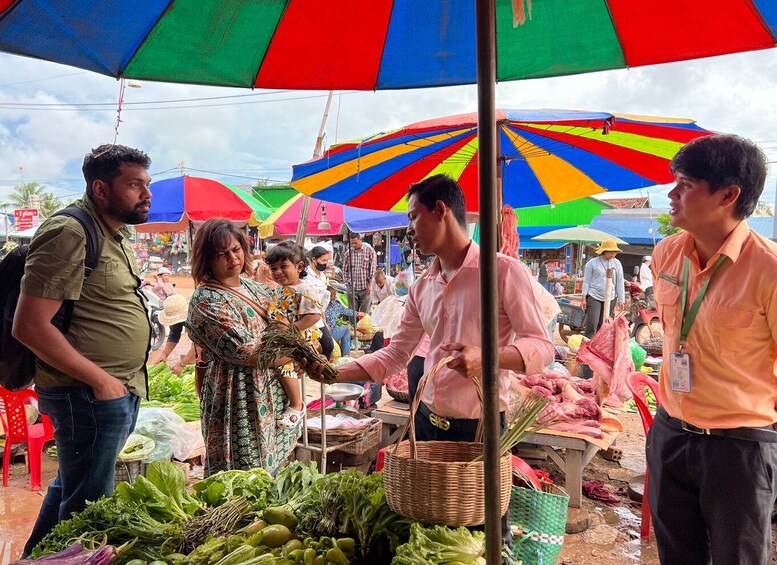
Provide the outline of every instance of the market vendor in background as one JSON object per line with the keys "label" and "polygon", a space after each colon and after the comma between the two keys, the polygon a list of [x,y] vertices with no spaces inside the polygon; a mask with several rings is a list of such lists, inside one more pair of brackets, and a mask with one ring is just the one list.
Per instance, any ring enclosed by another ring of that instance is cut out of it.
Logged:
{"label": "market vendor in background", "polygon": [[[623,268],[621,262],[614,257],[621,251],[614,240],[602,240],[601,244],[596,250],[598,257],[592,259],[585,265],[581,305],[585,312],[585,336],[589,338],[593,337],[601,326],[606,318],[614,315],[616,304],[620,308],[625,304],[625,288]],[[614,269],[614,275],[612,279],[612,288],[610,292],[610,311],[607,315],[604,311],[605,291],[607,276],[607,272],[610,268]]]}
{"label": "market vendor in background", "polygon": [[370,313],[371,301],[371,287],[377,264],[377,258],[375,250],[368,244],[362,241],[361,235],[353,232],[350,237],[350,247],[345,253],[343,261],[343,277],[348,289],[347,293],[349,304],[352,310],[359,312]]}
{"label": "market vendor in background", "polygon": [[653,253],[654,292],[664,330],[659,409],[645,445],[650,478],[648,493],[661,564],[767,564],[772,553],[772,511],[777,490],[777,316],[777,245],[754,232],[745,221],[753,212],[763,190],[767,173],[767,156],[753,142],[730,134],[701,137],[684,146],[670,163],[677,185],[669,192],[671,225],[685,230],[660,242]]}
{"label": "market vendor in background", "polygon": [[[149,364],[154,364],[167,360],[171,353],[180,342],[188,313],[188,300],[180,294],[174,294],[165,299],[162,312],[158,316],[159,321],[168,328],[167,338],[164,345],[156,352],[151,353],[149,357]],[[185,366],[194,363],[195,357],[193,345],[171,368],[175,374],[180,374]]]}
{"label": "market vendor in background", "polygon": [[644,292],[645,298],[649,308],[653,308],[653,289],[654,283],[651,268],[652,257],[650,255],[643,257],[639,270],[639,280]]}
{"label": "market vendor in background", "polygon": [[[192,340],[202,351],[206,372],[201,388],[201,426],[206,449],[204,471],[206,477],[223,470],[262,468],[273,473],[294,450],[301,428],[285,429],[277,420],[283,413],[288,401],[280,382],[270,371],[263,372],[257,368],[262,334],[267,324],[266,315],[270,300],[268,288],[250,279],[253,273],[246,236],[225,218],[214,218],[205,222],[195,235],[192,250],[192,274],[197,286],[191,298],[187,326]],[[275,366],[282,366],[286,360],[279,359]]]}
{"label": "market vendor in background", "polygon": [[[464,193],[457,182],[445,175],[435,175],[410,186],[408,193],[409,235],[422,253],[437,255],[432,265],[410,288],[400,326],[387,347],[339,367],[340,381],[381,381],[405,368],[426,333],[431,337],[425,359],[426,375],[442,359],[450,355],[454,358],[437,373],[434,385],[424,389],[415,423],[417,440],[473,441],[481,414],[481,404],[472,379],[481,375],[480,247],[467,235]],[[498,327],[500,380],[499,384],[501,420],[504,426],[509,397],[510,371],[531,374],[538,373],[554,359],[554,348],[547,336],[543,315],[532,286],[535,282],[529,269],[518,260],[499,254],[497,258],[497,282],[499,289]],[[314,375],[321,366],[309,368]]]}
{"label": "market vendor in background", "polygon": [[376,269],[373,282],[371,288],[371,301],[372,305],[377,305],[389,296],[396,295],[393,277],[386,275],[382,269]]}
{"label": "market vendor in background", "polygon": [[160,267],[157,272],[157,279],[148,286],[163,302],[168,297],[176,293],[174,284],[171,281],[171,271],[165,267]]}

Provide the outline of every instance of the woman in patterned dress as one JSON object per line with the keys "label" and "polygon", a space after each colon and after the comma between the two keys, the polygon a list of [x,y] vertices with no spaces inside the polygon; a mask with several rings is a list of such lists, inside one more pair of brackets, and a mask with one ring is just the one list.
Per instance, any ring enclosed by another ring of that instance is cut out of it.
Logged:
{"label": "woman in patterned dress", "polygon": [[[197,232],[192,247],[192,271],[197,287],[191,298],[187,325],[193,342],[201,349],[207,368],[201,387],[201,425],[206,447],[205,476],[224,470],[261,467],[273,473],[292,453],[300,433],[299,426],[290,429],[280,427],[276,419],[284,410],[288,401],[281,385],[269,372],[261,372],[256,368],[262,333],[266,326],[266,310],[269,304],[270,291],[266,286],[251,280],[252,271],[248,242],[245,236],[224,218],[207,220]],[[278,366],[285,360],[279,359]]]}

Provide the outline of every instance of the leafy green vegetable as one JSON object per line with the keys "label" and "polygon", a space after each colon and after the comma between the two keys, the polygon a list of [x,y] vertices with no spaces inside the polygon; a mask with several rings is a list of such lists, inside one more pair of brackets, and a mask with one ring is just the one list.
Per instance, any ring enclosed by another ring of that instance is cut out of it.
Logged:
{"label": "leafy green vegetable", "polygon": [[195,388],[195,379],[193,373],[185,373],[180,376],[175,374],[165,363],[161,363],[162,367],[155,371],[159,365],[152,367],[149,371],[149,398],[153,401],[158,401],[162,403],[198,403],[198,399]]}
{"label": "leafy green vegetable", "polygon": [[[245,497],[255,510],[261,510],[267,507],[274,494],[275,485],[272,477],[265,469],[258,468],[246,471],[234,470],[220,472],[194,484],[193,488],[198,499],[210,506],[218,506],[224,503],[229,499],[240,496]],[[224,487],[217,487],[209,488],[216,483]]]}
{"label": "leafy green vegetable", "polygon": [[482,532],[469,530],[463,527],[453,529],[443,526],[435,526],[426,528],[417,523],[412,523],[410,531],[410,540],[405,544],[398,547],[394,558],[391,562],[392,565],[449,565],[453,564],[472,565],[485,565],[486,561],[483,557],[485,550],[485,536]]}
{"label": "leafy green vegetable", "polygon": [[181,402],[173,405],[174,412],[183,418],[186,422],[197,421],[200,419],[200,404],[196,402]]}
{"label": "leafy green vegetable", "polygon": [[358,539],[362,561],[388,562],[394,548],[408,539],[411,521],[393,512],[387,504],[383,487],[382,473],[364,474],[354,470],[320,476],[306,491],[306,496],[299,500],[297,514],[301,520],[297,530],[309,536],[325,536],[346,535]]}
{"label": "leafy green vegetable", "polygon": [[139,476],[133,486],[123,482],[115,488],[114,496],[126,502],[143,504],[148,514],[155,519],[165,522],[184,522],[200,511],[203,506],[199,500],[186,492],[186,479],[182,469],[169,461],[154,461],[147,468],[147,477]]}
{"label": "leafy green vegetable", "polygon": [[117,546],[136,540],[132,546],[117,557],[117,562],[122,563],[136,557],[148,561],[161,558],[165,552],[177,546],[182,538],[181,528],[179,524],[155,520],[147,512],[144,504],[125,500],[115,496],[110,498],[104,497],[95,502],[88,502],[84,510],[61,522],[50,532],[32,552],[34,558],[63,550],[78,540],[86,547],[98,546],[105,543]]}

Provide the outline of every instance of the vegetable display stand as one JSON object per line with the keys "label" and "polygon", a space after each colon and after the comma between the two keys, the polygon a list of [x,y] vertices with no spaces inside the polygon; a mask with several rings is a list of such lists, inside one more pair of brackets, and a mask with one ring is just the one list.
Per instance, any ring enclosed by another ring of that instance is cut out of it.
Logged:
{"label": "vegetable display stand", "polygon": [[513,487],[510,504],[509,519],[514,538],[513,547],[513,556],[525,565],[552,565],[556,563],[561,551],[566,527],[569,498],[565,492],[555,485],[543,484],[543,491],[533,488]]}
{"label": "vegetable display stand", "polygon": [[[328,432],[326,426],[326,415],[343,411],[341,410],[326,410],[326,404],[325,399],[330,398],[338,402],[342,402],[359,398],[365,390],[355,385],[352,393],[339,391],[339,394],[332,395],[327,389],[327,385],[322,382],[320,386],[320,394],[321,404],[320,411],[321,427],[315,429],[308,426],[308,411],[303,414],[302,431],[302,441],[297,443],[297,449],[313,453],[312,459],[318,461],[321,473],[326,474],[327,470],[327,453],[339,450],[350,450],[349,453],[360,454],[373,446],[372,441],[376,446],[380,441],[381,426],[379,421],[375,421],[367,430],[358,431],[354,434],[347,430],[333,430]],[[301,381],[301,387],[302,399],[306,398],[305,381],[304,377]],[[354,412],[354,417],[363,418],[368,417]],[[337,387],[344,387],[345,383],[339,383]],[[347,435],[346,440],[342,442],[343,434]],[[328,443],[335,438],[335,444]],[[315,455],[320,453],[320,457]]]}
{"label": "vegetable display stand", "polygon": [[[409,430],[409,439],[386,449],[383,472],[385,493],[389,507],[396,513],[421,522],[454,526],[469,526],[482,525],[485,521],[484,461],[472,461],[483,453],[483,444],[474,442],[434,441],[416,442],[414,420],[426,384],[434,379],[440,367],[451,359],[445,357],[421,383],[412,405],[408,421],[399,439]],[[503,516],[509,507],[512,474],[511,467],[511,456],[509,452],[500,457],[500,511]]]}

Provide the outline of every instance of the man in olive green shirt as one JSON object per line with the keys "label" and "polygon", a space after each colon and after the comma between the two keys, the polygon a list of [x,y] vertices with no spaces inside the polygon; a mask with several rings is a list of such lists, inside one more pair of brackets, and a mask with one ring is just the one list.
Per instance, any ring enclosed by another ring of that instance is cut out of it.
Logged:
{"label": "man in olive green shirt", "polygon": [[[127,242],[126,225],[147,222],[151,199],[148,155],[138,150],[119,145],[102,145],[85,156],[83,167],[87,194],[75,205],[87,211],[94,221],[100,252],[97,267],[85,278],[86,235],[79,221],[69,216],[59,215],[44,221],[32,241],[26,262],[20,297],[14,319],[14,336],[38,356],[35,379],[40,408],[53,422],[58,453],[59,472],[47,491],[38,519],[24,551],[26,556],[58,522],[83,509],[87,500],[94,500],[113,491],[115,461],[136,421],[141,396],[146,397],[147,377],[145,368],[151,332],[144,299],[139,291],[141,281],[132,251]],[[51,322],[64,300],[74,300],[72,323],[66,336]]]}

